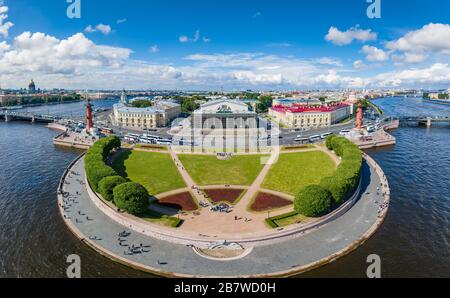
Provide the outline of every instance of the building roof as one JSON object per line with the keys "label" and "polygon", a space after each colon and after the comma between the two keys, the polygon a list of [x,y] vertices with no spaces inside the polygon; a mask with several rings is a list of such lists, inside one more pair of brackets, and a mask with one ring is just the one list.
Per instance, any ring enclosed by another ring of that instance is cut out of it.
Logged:
{"label": "building roof", "polygon": [[152,107],[144,108],[136,108],[127,106],[122,103],[118,103],[113,106],[114,110],[116,110],[121,113],[126,113],[145,114],[164,113],[164,110]]}
{"label": "building roof", "polygon": [[316,104],[321,105],[322,103],[319,99],[315,99],[299,98],[283,98],[281,99],[275,99],[274,102],[279,104],[280,105],[285,105],[304,104]]}
{"label": "building roof", "polygon": [[335,104],[316,106],[312,106],[294,105],[289,107],[281,105],[277,105],[272,107],[271,109],[277,112],[284,113],[323,113],[335,111],[344,108],[348,107],[349,105],[345,103],[337,103],[339,104]]}
{"label": "building roof", "polygon": [[225,98],[222,99],[210,101],[202,105],[199,109],[194,112],[196,114],[200,113],[215,114],[255,114],[255,112],[251,111],[248,105],[244,102],[237,100],[232,100]]}

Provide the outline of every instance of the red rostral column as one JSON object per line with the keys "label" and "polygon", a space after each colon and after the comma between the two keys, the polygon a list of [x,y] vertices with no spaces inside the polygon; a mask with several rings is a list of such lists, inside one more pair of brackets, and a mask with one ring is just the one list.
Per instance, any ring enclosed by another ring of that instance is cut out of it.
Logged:
{"label": "red rostral column", "polygon": [[88,99],[86,107],[86,113],[87,125],[87,129],[88,133],[92,128],[93,126],[92,115],[92,106],[89,99]]}
{"label": "red rostral column", "polygon": [[363,110],[361,102],[358,102],[357,116],[357,120],[356,125],[357,129],[360,130],[362,129],[362,122],[363,114]]}

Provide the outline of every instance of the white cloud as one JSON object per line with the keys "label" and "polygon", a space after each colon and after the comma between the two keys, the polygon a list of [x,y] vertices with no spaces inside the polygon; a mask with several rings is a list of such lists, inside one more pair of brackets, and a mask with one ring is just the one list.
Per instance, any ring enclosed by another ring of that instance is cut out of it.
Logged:
{"label": "white cloud", "polygon": [[365,68],[365,66],[366,66],[362,60],[357,60],[353,62],[353,67],[358,70]]}
{"label": "white cloud", "polygon": [[13,46],[7,48],[0,60],[0,72],[4,74],[17,75],[28,73],[59,75],[76,75],[91,71],[98,68],[116,68],[121,66],[129,57],[132,51],[128,49],[100,45],[96,45],[81,33],[76,34],[66,39],[61,40],[43,33],[37,33],[25,32],[15,38],[13,42]]}
{"label": "white cloud", "polygon": [[126,22],[127,22],[127,18],[122,18],[124,19],[119,19],[115,22],[118,24],[122,24]]}
{"label": "white cloud", "polygon": [[84,31],[88,33],[99,32],[100,32],[105,35],[109,35],[112,31],[111,25],[99,24],[94,27],[91,25],[87,26]]}
{"label": "white cloud", "polygon": [[396,40],[387,43],[386,47],[392,50],[407,52],[434,51],[432,52],[445,52],[450,54],[450,25],[446,24],[437,24],[431,23],[424,26],[420,29],[409,32],[402,37]]}
{"label": "white cloud", "polygon": [[372,80],[374,85],[386,87],[398,87],[402,86],[409,87],[416,87],[440,85],[441,86],[450,84],[450,68],[448,64],[440,63],[436,63],[426,68],[416,68],[384,73],[375,76]]}
{"label": "white cloud", "polygon": [[195,43],[199,41],[200,39],[201,38],[204,43],[207,43],[211,41],[211,39],[205,36],[201,37],[200,30],[196,30],[193,37],[191,38],[186,35],[181,35],[179,38],[179,42],[184,43],[189,43],[187,42]]}
{"label": "white cloud", "polygon": [[363,53],[366,55],[366,59],[369,61],[374,62],[383,62],[389,60],[389,54],[382,50],[372,46],[365,45],[362,49]]}
{"label": "white cloud", "polygon": [[394,58],[395,60],[403,63],[412,64],[418,64],[423,62],[427,60],[428,59],[428,55],[423,53],[417,53],[407,52],[402,55],[395,55]]}
{"label": "white cloud", "polygon": [[328,34],[325,37],[326,40],[332,42],[333,44],[341,46],[351,44],[355,39],[362,42],[373,41],[377,39],[377,33],[372,32],[371,29],[364,30],[359,28],[359,25],[351,28],[346,31],[341,31],[335,27],[330,27]]}
{"label": "white cloud", "polygon": [[159,52],[159,47],[156,45],[152,45],[154,46],[151,46],[149,50],[150,50],[151,53],[155,53]]}
{"label": "white cloud", "polygon": [[185,43],[189,41],[189,39],[186,35],[182,35],[179,37],[179,41],[182,43]]}
{"label": "white cloud", "polygon": [[283,48],[292,47],[293,45],[289,43],[285,42],[272,42],[274,43],[269,43],[265,46],[270,47],[278,47]]}
{"label": "white cloud", "polygon": [[256,12],[253,16],[253,18],[258,18],[263,16],[261,12],[257,11],[259,12]]}
{"label": "white cloud", "polygon": [[8,7],[3,5],[3,2],[0,2],[0,35],[4,37],[2,38],[7,38],[9,35],[9,29],[15,25],[12,22],[8,21],[6,21],[8,17],[7,12],[8,14]]}

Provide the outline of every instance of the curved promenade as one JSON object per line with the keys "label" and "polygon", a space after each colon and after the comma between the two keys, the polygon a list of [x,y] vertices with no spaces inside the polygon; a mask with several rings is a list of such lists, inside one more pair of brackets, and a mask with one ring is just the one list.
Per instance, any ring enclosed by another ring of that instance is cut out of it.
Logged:
{"label": "curved promenade", "polygon": [[[70,229],[77,237],[100,253],[116,261],[135,268],[163,276],[190,277],[246,277],[291,276],[322,266],[352,251],[373,235],[382,223],[387,213],[390,196],[387,182],[381,168],[367,155],[363,167],[363,178],[361,184],[361,193],[351,209],[333,221],[321,227],[297,237],[283,241],[254,247],[250,253],[240,258],[225,262],[200,256],[190,246],[173,243],[133,231],[113,220],[96,207],[86,190],[82,159],[75,161],[62,178],[60,188],[69,195],[63,196],[61,191],[58,192],[58,202],[62,216]],[[125,240],[126,245],[142,246],[146,249],[140,254],[128,255],[123,243],[119,242],[118,234],[125,230],[131,233]],[[379,207],[384,203],[383,209]]]}

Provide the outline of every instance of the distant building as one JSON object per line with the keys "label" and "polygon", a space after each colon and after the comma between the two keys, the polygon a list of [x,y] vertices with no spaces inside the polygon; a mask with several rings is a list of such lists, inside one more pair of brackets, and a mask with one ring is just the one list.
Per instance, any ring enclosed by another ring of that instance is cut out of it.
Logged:
{"label": "distant building", "polygon": [[36,86],[33,80],[31,80],[28,86],[28,93],[32,94],[36,93]]}
{"label": "distant building", "polygon": [[14,95],[4,94],[0,94],[0,106],[4,106],[15,105],[19,103],[17,102],[21,99],[18,96]]}
{"label": "distant building", "polygon": [[315,105],[322,105],[322,102],[318,99],[298,98],[280,98],[282,99],[277,99],[273,100],[273,105],[285,106],[302,105],[308,106]]}
{"label": "distant building", "polygon": [[236,129],[241,128],[256,127],[257,121],[257,113],[251,110],[248,105],[244,102],[236,100],[231,100],[226,98],[210,101],[202,105],[198,110],[194,111],[192,115],[193,127],[198,128],[212,129],[219,128]]}
{"label": "distant building", "polygon": [[295,129],[308,129],[324,127],[328,127],[339,122],[340,121],[347,118],[351,115],[352,107],[351,105],[344,103],[340,103],[336,104],[333,104],[317,106],[311,106],[297,105],[289,106],[276,105],[269,109],[269,116],[275,121],[288,128]]}
{"label": "distant building", "polygon": [[168,126],[172,120],[178,117],[181,112],[181,107],[179,104],[169,101],[154,101],[152,107],[144,108],[138,108],[130,107],[121,100],[121,102],[113,106],[114,121],[116,125],[128,128],[145,130]]}

